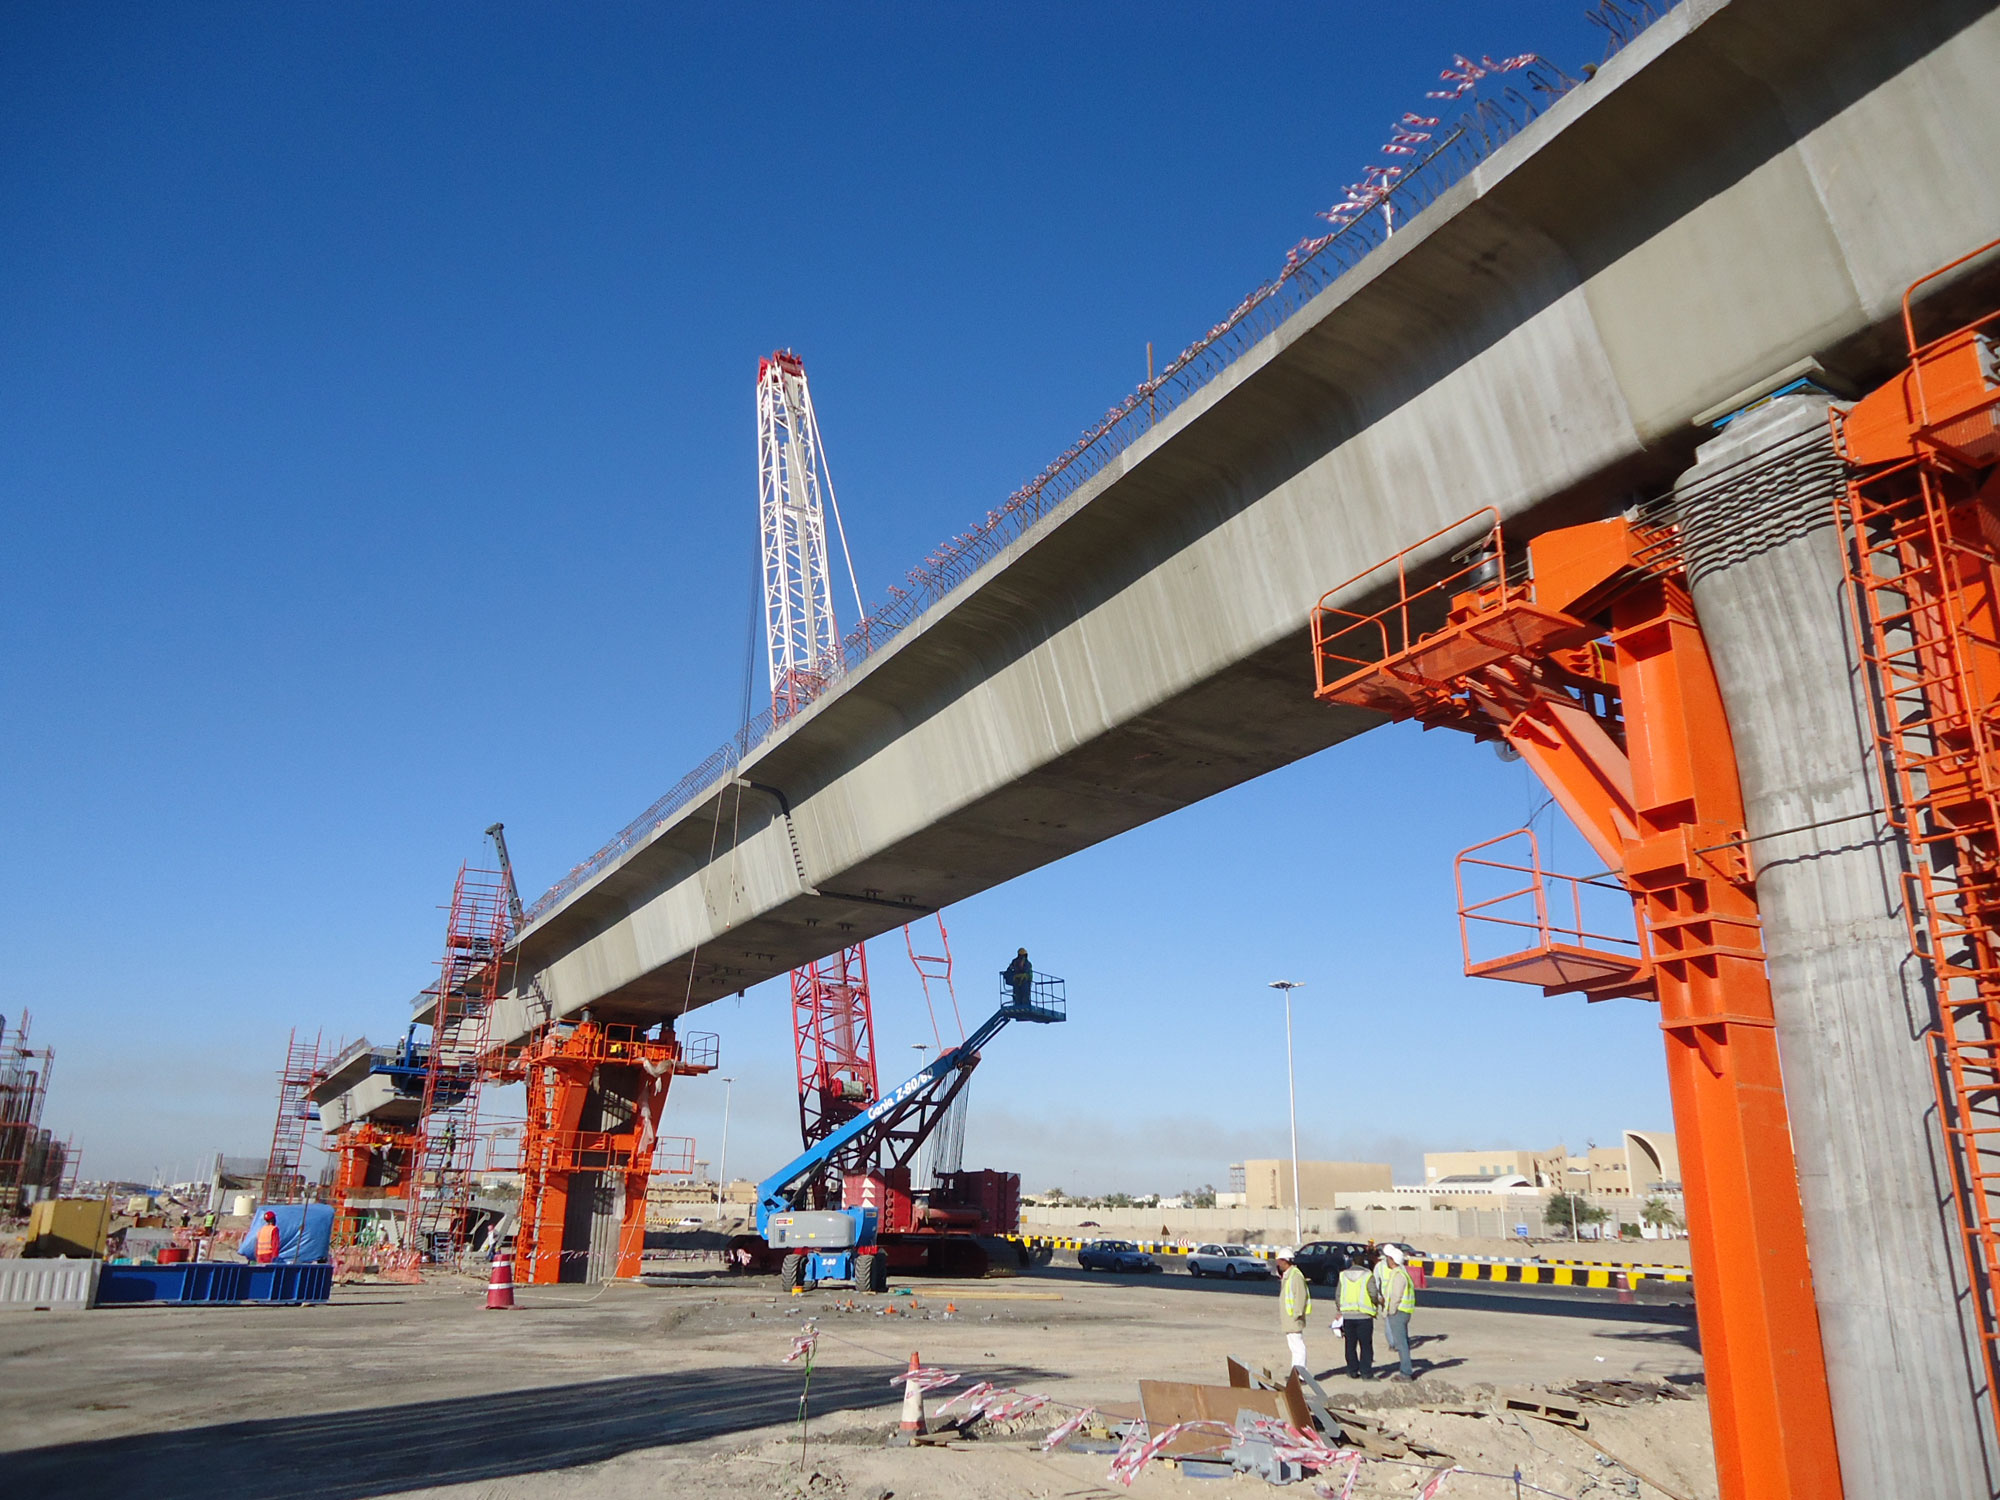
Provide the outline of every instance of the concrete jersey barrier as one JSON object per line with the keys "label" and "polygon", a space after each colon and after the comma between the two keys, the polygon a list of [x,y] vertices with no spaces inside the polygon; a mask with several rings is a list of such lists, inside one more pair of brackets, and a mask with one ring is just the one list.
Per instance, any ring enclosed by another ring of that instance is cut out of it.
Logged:
{"label": "concrete jersey barrier", "polygon": [[85,1310],[94,1306],[102,1260],[93,1259],[0,1259],[0,1311]]}

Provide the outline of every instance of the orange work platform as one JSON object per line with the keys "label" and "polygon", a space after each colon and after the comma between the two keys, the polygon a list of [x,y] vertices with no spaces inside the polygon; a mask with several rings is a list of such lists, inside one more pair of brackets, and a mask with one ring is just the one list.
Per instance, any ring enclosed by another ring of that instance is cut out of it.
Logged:
{"label": "orange work platform", "polygon": [[[1673,528],[1613,519],[1547,533],[1511,559],[1495,511],[1470,516],[1328,593],[1312,616],[1318,698],[1508,743],[1527,761],[1606,866],[1603,878],[1547,877],[1530,837],[1525,852],[1503,859],[1490,843],[1467,851],[1458,868],[1468,971],[1602,998],[1637,995],[1658,999],[1682,1162],[1721,1493],[1729,1500],[1827,1500],[1841,1485],[1754,889],[1744,851],[1743,811],[1730,732],[1711,663],[1687,593]],[[1585,916],[1586,887],[1612,880],[1637,916],[1632,934],[1605,936]],[[1458,540],[1470,541],[1443,578],[1417,585],[1411,563]],[[1396,593],[1386,608],[1360,613],[1329,602],[1353,590],[1387,585]],[[1472,935],[1496,927],[1519,933],[1509,952],[1478,960]],[[1465,896],[1467,869],[1518,882],[1483,900]]]}
{"label": "orange work platform", "polygon": [[[656,1131],[672,1077],[712,1072],[719,1054],[716,1036],[705,1033],[649,1039],[637,1025],[563,1021],[543,1031],[518,1059],[527,1087],[527,1117],[522,1136],[522,1200],[516,1250],[517,1280],[533,1285],[589,1279],[594,1255],[610,1261],[612,1275],[637,1276],[643,1251],[649,1179],[661,1144]],[[677,1166],[691,1166],[692,1144],[676,1141]],[[599,1246],[592,1241],[615,1219],[616,1242]]]}

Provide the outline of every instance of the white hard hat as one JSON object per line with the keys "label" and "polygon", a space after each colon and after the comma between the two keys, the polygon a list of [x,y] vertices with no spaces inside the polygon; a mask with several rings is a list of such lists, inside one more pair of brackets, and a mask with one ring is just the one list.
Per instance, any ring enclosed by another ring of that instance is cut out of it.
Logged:
{"label": "white hard hat", "polygon": [[1274,1260],[1290,1262],[1296,1258],[1296,1248],[1289,1246],[1280,1246],[1273,1251]]}
{"label": "white hard hat", "polygon": [[1400,1264],[1405,1260],[1404,1252],[1394,1244],[1388,1244],[1381,1247],[1381,1254]]}

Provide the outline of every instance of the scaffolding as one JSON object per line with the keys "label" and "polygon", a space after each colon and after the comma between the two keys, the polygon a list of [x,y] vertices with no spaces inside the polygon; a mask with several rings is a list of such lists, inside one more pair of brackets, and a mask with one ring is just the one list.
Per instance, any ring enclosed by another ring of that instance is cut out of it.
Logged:
{"label": "scaffolding", "polygon": [[324,1062],[339,1051],[322,1055],[322,1036],[316,1032],[310,1042],[302,1042],[295,1027],[289,1035],[285,1063],[279,1074],[277,1113],[262,1184],[262,1196],[264,1203],[291,1203],[305,1201],[307,1194],[302,1162],[308,1124],[318,1119],[318,1112],[308,1095],[321,1076]]}
{"label": "scaffolding", "polygon": [[673,1077],[710,1073],[718,1063],[718,1038],[705,1032],[678,1038],[667,1025],[660,1036],[648,1037],[640,1025],[561,1021],[541,1031],[517,1064],[525,1073],[527,1108],[521,1147],[522,1196],[515,1254],[517,1280],[534,1285],[638,1275],[643,1251],[650,1177],[657,1161],[665,1171],[691,1172],[694,1143],[685,1138],[660,1139],[657,1127]]}
{"label": "scaffolding", "polygon": [[1833,419],[1838,450],[1851,467],[1841,506],[1845,557],[1889,818],[1909,853],[1903,876],[1912,951],[1925,968],[1937,1010],[1932,1025],[1937,1095],[1985,1367],[1987,1395],[2000,1421],[2000,342],[2000,311],[1925,343],[1918,341],[1911,304],[1918,287],[1998,247],[1998,240],[1911,285],[1902,302],[1909,366],[1899,377]]}
{"label": "scaffolding", "polygon": [[429,990],[431,1030],[422,1107],[411,1149],[408,1248],[438,1264],[456,1263],[468,1246],[477,1143],[479,1082],[487,1057],[492,1006],[504,989],[505,949],[511,933],[507,880],[502,872],[461,866],[455,885],[437,983]]}
{"label": "scaffolding", "polygon": [[0,1017],[0,1215],[11,1216],[21,1213],[26,1190],[52,1185],[39,1181],[41,1173],[29,1170],[38,1155],[46,1162],[45,1135],[39,1124],[53,1063],[53,1049],[32,1047],[29,1043],[31,1017],[24,1009],[10,1038]]}

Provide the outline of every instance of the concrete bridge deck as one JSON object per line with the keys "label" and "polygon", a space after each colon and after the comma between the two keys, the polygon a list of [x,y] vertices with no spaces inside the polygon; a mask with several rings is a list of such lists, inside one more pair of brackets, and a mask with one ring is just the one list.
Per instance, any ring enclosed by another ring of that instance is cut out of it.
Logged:
{"label": "concrete bridge deck", "polygon": [[[1901,363],[1898,301],[1907,284],[2000,231],[2000,19],[1989,0],[1687,0],[1201,391],[747,760],[735,782],[697,800],[526,928],[517,953],[559,1012],[644,1020],[675,1015],[953,902],[1372,727],[1313,702],[1305,616],[1324,589],[1481,506],[1496,507],[1519,538],[1665,491],[1692,468],[1709,419],[1803,371],[1861,389]],[[1907,1500],[2000,1495],[2000,1451],[1937,1122],[1928,1031],[1937,1021],[1898,912],[1901,847],[1881,828],[1776,836],[1831,816],[1868,818],[1877,798],[1852,677],[1826,459],[1772,480],[1790,514],[1763,534],[1740,534],[1762,501],[1731,493],[1728,465],[1824,421],[1824,411],[1781,402],[1708,445],[1682,494],[1721,564],[1694,588],[1735,737],[1755,854],[1785,1082],[1846,1494]],[[1996,290],[1972,275],[1937,288],[1940,303]],[[527,1024],[518,1003],[497,1029]]]}
{"label": "concrete bridge deck", "polygon": [[645,1020],[680,1013],[980,891],[1369,728],[1371,719],[1313,703],[1303,620],[1322,590],[1478,506],[1494,505],[1524,533],[1663,490],[1688,463],[1704,414],[1807,360],[1852,383],[1874,379],[1894,361],[1894,313],[1904,285],[2000,226],[2000,101],[1992,87],[2000,36],[1988,4],[1885,0],[1688,0],[1577,88],[754,754],[733,783],[695,802],[525,930],[517,950],[557,1010]]}

